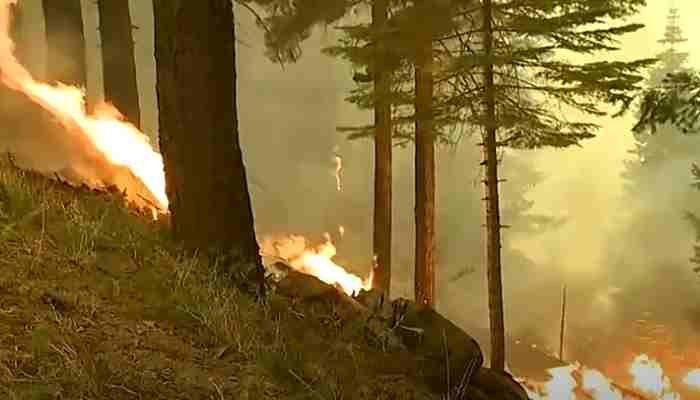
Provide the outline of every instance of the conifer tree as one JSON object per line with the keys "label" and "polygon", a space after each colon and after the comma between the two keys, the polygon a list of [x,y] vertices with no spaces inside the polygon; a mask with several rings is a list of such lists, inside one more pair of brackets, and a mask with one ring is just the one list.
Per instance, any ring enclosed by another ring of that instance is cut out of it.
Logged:
{"label": "conifer tree", "polygon": [[[616,50],[616,39],[621,35],[641,29],[642,25],[610,22],[634,13],[646,3],[642,0],[611,0],[591,2],[563,0],[526,0],[516,2],[484,1],[471,7],[463,3],[461,12],[451,10],[451,28],[435,35],[436,81],[445,88],[434,93],[439,105],[433,117],[439,131],[460,122],[483,131],[483,138],[487,210],[489,298],[492,339],[491,366],[503,370],[505,360],[500,255],[500,220],[498,200],[498,164],[496,147],[505,146],[514,148],[567,147],[594,136],[599,125],[586,121],[571,121],[561,116],[561,111],[551,105],[559,104],[593,116],[605,115],[604,104],[618,105],[621,112],[628,108],[641,81],[640,70],[652,64],[654,60],[637,60],[632,62],[602,61],[570,63],[561,54],[566,51],[587,55]],[[346,30],[351,39],[347,39],[344,51],[335,50],[357,64],[367,63],[361,45],[354,45],[368,34],[354,27]],[[350,100],[362,106],[367,104],[370,89],[366,87],[358,90]],[[414,116],[399,116],[395,124],[401,128],[401,120],[412,120]],[[354,134],[366,133],[372,127],[358,127]],[[397,34],[395,48],[401,50],[401,35]],[[402,26],[398,15],[393,21],[396,26]],[[402,99],[401,91],[392,95]],[[410,92],[403,99],[407,104]]]}
{"label": "conifer tree", "polygon": [[[372,101],[374,114],[374,129],[371,135],[375,138],[374,155],[374,198],[373,243],[374,257],[373,286],[382,291],[388,296],[391,284],[392,206],[392,135],[391,102],[389,97],[392,71],[386,56],[387,47],[381,38],[385,31],[389,10],[390,0],[376,0],[370,2],[372,25],[375,40],[370,48],[374,74],[367,79],[372,83],[378,96]],[[301,55],[300,43],[309,36],[312,28],[317,25],[334,23],[349,14],[361,2],[345,0],[332,0],[325,2],[323,6],[313,1],[298,1],[293,5],[284,0],[257,0],[256,3],[265,7],[268,12],[267,18],[258,21],[266,30],[266,43],[269,57],[278,62],[296,61]]]}
{"label": "conifer tree", "polygon": [[[570,120],[563,115],[565,109],[572,109],[593,117],[607,115],[607,106],[618,106],[617,116],[628,109],[643,78],[639,72],[655,60],[569,62],[566,53],[590,56],[616,50],[619,36],[641,29],[643,25],[616,21],[637,12],[645,4],[645,0],[558,0],[482,1],[456,0],[451,2],[432,0],[430,10],[419,7],[422,3],[393,2],[384,43],[392,51],[384,58],[396,72],[392,76],[393,125],[395,138],[408,141],[419,140],[414,124],[425,114],[414,107],[419,89],[415,85],[415,66],[422,64],[417,58],[421,35],[427,29],[432,30],[432,95],[431,130],[437,140],[450,141],[450,128],[460,124],[472,131],[481,131],[483,136],[486,196],[488,207],[487,235],[489,239],[487,261],[490,301],[492,367],[503,370],[505,359],[500,254],[500,212],[498,202],[498,147],[518,148],[565,147],[578,144],[585,139],[594,137],[599,125],[588,120]],[[342,28],[346,36],[329,53],[347,59],[371,77],[373,31],[367,23]],[[371,86],[359,79],[358,86],[348,99],[362,108],[370,108],[375,97]],[[344,129],[352,138],[372,135],[373,125]],[[334,4],[349,4],[338,0]]]}
{"label": "conifer tree", "polygon": [[[682,135],[677,128],[667,123],[652,132],[648,130],[637,130],[633,132],[635,141],[635,148],[629,152],[635,155],[635,159],[626,162],[624,175],[628,184],[628,190],[631,194],[643,188],[639,186],[644,184],[644,176],[671,160],[697,153],[700,141],[686,135]],[[676,46],[687,41],[683,35],[679,23],[679,10],[671,6],[667,19],[667,23],[663,38],[657,41],[665,46],[664,51],[657,55],[659,62],[651,72],[647,81],[648,88],[658,88],[663,86],[665,78],[671,74],[685,73],[690,72],[686,64],[688,53],[678,51]]]}

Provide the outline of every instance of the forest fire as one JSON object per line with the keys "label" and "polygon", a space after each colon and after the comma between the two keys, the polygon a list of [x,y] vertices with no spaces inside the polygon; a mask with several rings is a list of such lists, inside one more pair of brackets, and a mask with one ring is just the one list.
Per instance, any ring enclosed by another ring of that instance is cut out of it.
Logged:
{"label": "forest fire", "polygon": [[297,271],[315,276],[320,280],[330,285],[337,285],[348,295],[358,294],[362,290],[369,290],[372,285],[372,275],[365,279],[348,272],[342,267],[334,262],[333,258],[336,254],[336,249],[329,236],[325,235],[325,241],[316,247],[312,247],[304,236],[293,235],[279,239],[266,238],[261,244],[261,256],[282,259]]}
{"label": "forest fire", "polygon": [[[10,88],[24,94],[54,116],[67,131],[81,135],[113,164],[129,168],[147,187],[157,202],[157,212],[166,213],[168,208],[168,200],[165,189],[165,180],[162,156],[150,145],[148,137],[131,124],[122,120],[121,113],[108,103],[99,104],[92,113],[88,114],[85,104],[85,94],[83,89],[59,83],[52,85],[36,81],[28,71],[14,56],[14,44],[9,36],[10,18],[10,7],[18,0],[0,0],[0,27],[2,31],[0,38],[0,67],[3,83]],[[315,250],[306,248],[306,239],[294,236],[283,247],[276,247],[282,258],[290,260],[290,265],[301,272],[314,275],[326,283],[340,285],[347,294],[356,293],[371,286],[371,278],[364,280],[357,276],[349,273],[332,261],[336,251],[335,247],[329,239]],[[341,191],[340,172],[342,168],[340,156],[335,156],[337,187]],[[128,193],[133,188],[119,187]],[[340,226],[341,236],[344,229]]]}
{"label": "forest fire", "polygon": [[531,399],[542,400],[579,399],[602,400],[682,400],[681,390],[686,393],[693,392],[700,392],[700,370],[687,371],[681,382],[684,388],[676,390],[660,364],[643,353],[638,356],[628,365],[627,369],[630,385],[626,387],[614,382],[598,370],[587,368],[578,364],[548,370],[552,378],[547,382],[533,382],[526,379],[521,379]]}
{"label": "forest fire", "polygon": [[[14,54],[14,44],[9,35],[11,21],[10,8],[18,0],[0,0],[0,28],[2,32],[0,39],[0,68],[2,72],[2,82],[10,88],[24,94],[51,114],[67,131],[81,134],[113,164],[129,168],[146,186],[154,197],[158,211],[167,210],[168,200],[165,191],[165,182],[162,157],[151,146],[147,137],[134,126],[122,120],[119,112],[111,105],[104,103],[96,107],[94,113],[88,114],[85,105],[85,94],[83,89],[59,83],[52,85],[36,81],[32,76],[16,58]],[[129,193],[131,188],[121,188]]]}
{"label": "forest fire", "polygon": [[[8,87],[25,95],[52,115],[68,131],[82,136],[114,165],[126,167],[148,188],[156,201],[154,212],[167,213],[168,207],[162,156],[150,145],[148,137],[131,124],[124,121],[118,110],[106,103],[100,104],[89,114],[86,109],[84,89],[58,83],[54,85],[36,81],[14,56],[14,45],[9,36],[10,18],[10,6],[18,0],[0,0],[0,69],[2,82]],[[552,377],[549,382],[534,382],[526,379],[522,380],[531,398],[544,400],[579,399],[611,400],[618,399],[669,400],[681,400],[681,392],[696,390],[700,395],[700,365],[692,366],[698,369],[673,368],[673,376],[669,378],[659,362],[646,355],[638,355],[626,368],[630,388],[623,387],[601,372],[578,365],[574,365],[550,370]],[[264,239],[261,243],[261,255],[282,259],[295,270],[311,275],[328,284],[337,286],[345,293],[351,296],[372,287],[372,274],[365,278],[351,273],[333,261],[337,250],[329,235],[319,246],[312,246],[304,236],[293,235],[279,239]],[[336,187],[338,192],[342,192],[342,180],[343,160],[337,153],[334,158]],[[345,233],[345,228],[339,225],[338,231],[341,238]],[[627,383],[627,380],[613,376],[614,380]],[[127,192],[132,188],[120,187]]]}

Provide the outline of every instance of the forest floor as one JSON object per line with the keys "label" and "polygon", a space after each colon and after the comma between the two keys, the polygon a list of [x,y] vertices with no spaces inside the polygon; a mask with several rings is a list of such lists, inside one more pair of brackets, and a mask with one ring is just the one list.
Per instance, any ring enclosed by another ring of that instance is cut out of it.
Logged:
{"label": "forest floor", "polygon": [[306,305],[296,312],[289,311],[290,300],[274,294],[262,305],[233,287],[221,275],[197,258],[185,256],[167,237],[164,227],[130,210],[119,194],[101,194],[77,189],[0,164],[0,398],[12,400],[42,399],[291,399],[337,400],[342,399],[433,399],[411,379],[405,358],[400,354],[387,354],[364,340],[361,327],[339,320],[332,307]]}

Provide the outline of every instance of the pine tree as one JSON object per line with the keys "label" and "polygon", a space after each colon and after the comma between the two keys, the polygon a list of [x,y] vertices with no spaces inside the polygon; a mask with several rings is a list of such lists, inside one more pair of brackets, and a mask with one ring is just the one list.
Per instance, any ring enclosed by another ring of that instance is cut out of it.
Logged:
{"label": "pine tree", "polygon": [[[438,106],[433,116],[436,130],[445,141],[450,127],[460,123],[476,128],[484,127],[485,160],[488,208],[489,254],[487,258],[493,339],[492,348],[492,366],[502,369],[505,356],[500,275],[500,222],[497,186],[497,145],[517,148],[562,147],[578,144],[581,140],[593,137],[599,125],[585,121],[570,121],[560,116],[560,111],[551,105],[558,104],[595,116],[606,115],[603,104],[619,105],[622,112],[630,106],[634,93],[642,79],[638,71],[652,64],[653,60],[588,62],[575,64],[566,61],[561,55],[566,51],[587,55],[615,50],[616,37],[642,28],[640,24],[601,25],[635,12],[645,4],[643,0],[593,2],[525,0],[517,2],[484,2],[479,6],[461,4],[461,11],[449,10],[450,22],[441,24],[449,28],[434,36],[436,64],[440,67],[433,71],[439,86],[434,93]],[[369,65],[368,55],[360,43],[368,43],[368,31],[362,27],[346,28],[347,37],[342,48],[334,49],[334,54],[342,55],[357,65]],[[397,28],[392,43],[399,65],[410,59],[410,41],[400,33],[411,25],[411,19],[398,11],[392,20]],[[410,103],[411,91],[405,80],[396,83],[397,90],[392,94],[398,107]],[[416,117],[408,113],[396,117],[397,136],[411,139],[412,133],[405,126]],[[371,88],[359,87],[350,100],[361,106],[367,106]],[[358,127],[352,132],[356,137],[368,133],[372,127]],[[397,73],[397,82],[403,74]]]}
{"label": "pine tree", "polygon": [[[368,49],[371,53],[374,74],[368,78],[377,94],[373,100],[374,124],[372,135],[375,139],[374,154],[374,196],[373,241],[374,259],[373,284],[374,288],[383,291],[387,297],[390,293],[391,281],[392,211],[392,138],[391,102],[389,95],[391,91],[392,71],[387,55],[388,47],[382,37],[385,33],[390,4],[389,0],[371,0],[371,29],[374,36],[373,45]],[[265,20],[259,19],[259,23],[266,28],[266,43],[269,57],[279,62],[295,61],[301,56],[300,43],[309,36],[312,28],[317,25],[334,23],[349,14],[361,2],[344,0],[334,0],[325,2],[323,7],[315,1],[298,1],[293,5],[284,0],[257,0],[256,3],[265,7],[269,14]]]}
{"label": "pine tree", "polygon": [[[570,63],[560,56],[566,50],[587,55],[615,49],[615,39],[620,35],[640,29],[640,24],[625,24],[616,26],[602,25],[612,19],[631,14],[644,5],[644,1],[545,1],[534,0],[512,3],[484,1],[481,9],[482,23],[479,29],[482,39],[481,48],[457,62],[458,69],[472,69],[476,63],[483,71],[483,78],[478,84],[483,110],[482,116],[485,175],[487,247],[487,265],[489,289],[489,308],[491,335],[491,367],[502,371],[506,363],[500,253],[500,217],[498,189],[499,182],[497,152],[497,146],[532,148],[544,146],[563,147],[575,144],[594,135],[597,125],[589,122],[565,120],[551,109],[552,102],[567,106],[593,116],[605,115],[600,103],[618,105],[625,111],[633,99],[633,91],[642,79],[637,72],[654,60],[642,60],[631,62],[596,62]],[[519,97],[521,92],[533,93],[531,99]]]}
{"label": "pine tree", "polygon": [[105,97],[110,102],[124,115],[125,119],[140,128],[140,111],[133,36],[132,31],[132,24],[128,0],[98,0],[101,46]]}
{"label": "pine tree", "polygon": [[[391,277],[392,217],[392,148],[391,103],[389,99],[392,71],[386,68],[384,58],[387,51],[383,40],[376,40],[373,47],[374,53],[374,64],[373,85],[375,93],[374,108],[375,143],[374,148],[374,186],[373,247],[375,260],[373,280],[373,285],[376,289],[384,291],[386,297],[390,295]],[[388,17],[389,5],[389,0],[374,0],[371,7],[373,32],[381,32],[385,30]]]}
{"label": "pine tree", "polygon": [[238,133],[238,116],[236,100],[236,78],[234,17],[231,2],[227,0],[184,1],[158,0],[154,2],[155,40],[155,51],[160,128],[160,146],[163,155],[173,234],[188,249],[211,255],[218,261],[223,260],[233,275],[254,280],[262,291],[264,274],[254,230],[253,215]]}
{"label": "pine tree", "polygon": [[[682,135],[677,128],[667,123],[652,132],[648,130],[638,130],[633,132],[635,140],[634,149],[629,152],[635,155],[635,159],[627,162],[624,176],[628,183],[628,191],[632,193],[642,189],[645,174],[671,160],[697,153],[700,142],[690,137]],[[669,75],[689,72],[686,63],[688,53],[678,51],[676,46],[687,41],[683,36],[679,23],[679,12],[677,8],[671,7],[667,19],[667,24],[663,38],[657,41],[667,47],[657,57],[659,62],[651,72],[647,82],[649,88],[658,88],[664,85],[664,81]]]}

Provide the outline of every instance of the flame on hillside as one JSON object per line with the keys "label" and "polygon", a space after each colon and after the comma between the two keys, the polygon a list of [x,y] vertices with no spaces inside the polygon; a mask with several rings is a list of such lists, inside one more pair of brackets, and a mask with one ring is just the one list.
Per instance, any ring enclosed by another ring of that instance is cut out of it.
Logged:
{"label": "flame on hillside", "polygon": [[320,280],[330,285],[337,285],[347,294],[351,296],[357,294],[362,290],[369,290],[372,285],[372,273],[366,280],[346,271],[346,269],[334,262],[333,258],[336,254],[336,248],[332,242],[329,235],[325,234],[323,243],[315,247],[310,244],[305,237],[296,235],[280,238],[265,238],[261,244],[261,256],[266,257],[281,259],[297,271],[315,276]]}
{"label": "flame on hillside", "polygon": [[[150,146],[148,137],[131,124],[122,120],[120,112],[108,103],[99,104],[91,114],[87,113],[85,103],[85,93],[83,89],[59,83],[52,85],[36,81],[24,66],[20,64],[14,55],[14,44],[9,35],[11,19],[11,6],[17,3],[17,0],[0,0],[0,28],[3,32],[0,36],[0,67],[2,82],[10,88],[24,94],[51,114],[68,132],[80,134],[113,165],[126,167],[145,185],[152,195],[159,211],[164,212],[168,209],[168,200],[165,190],[165,181],[162,156]],[[119,187],[123,191],[131,192],[136,190],[130,187]]]}
{"label": "flame on hillside", "polygon": [[[161,156],[151,145],[147,136],[131,124],[123,120],[121,113],[114,107],[107,103],[99,104],[91,114],[86,111],[84,89],[59,83],[52,85],[35,80],[29,72],[14,56],[14,44],[10,37],[11,7],[19,0],[0,0],[0,69],[2,82],[8,87],[25,95],[52,115],[68,132],[80,135],[80,139],[87,139],[87,145],[95,148],[85,149],[86,152],[95,150],[114,166],[126,167],[147,187],[155,201],[156,212],[167,213],[169,203],[166,192],[163,160]],[[291,266],[301,272],[317,276],[321,280],[327,283],[340,285],[346,293],[351,294],[370,287],[371,278],[364,280],[357,276],[349,273],[331,260],[337,251],[329,238],[316,249],[307,248],[306,239],[299,237],[292,237],[285,246],[276,248],[290,262]],[[341,190],[341,180],[342,160],[336,155],[336,176],[337,190]],[[109,182],[117,185],[122,191],[130,192],[137,191],[123,182]],[[95,182],[86,182],[88,186],[94,187]],[[341,237],[345,230],[341,225],[340,229]]]}

